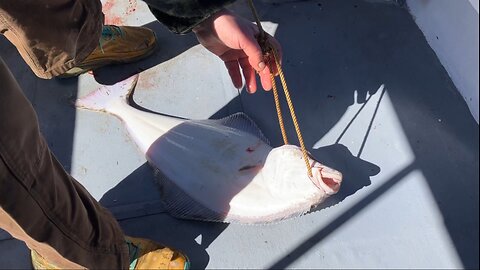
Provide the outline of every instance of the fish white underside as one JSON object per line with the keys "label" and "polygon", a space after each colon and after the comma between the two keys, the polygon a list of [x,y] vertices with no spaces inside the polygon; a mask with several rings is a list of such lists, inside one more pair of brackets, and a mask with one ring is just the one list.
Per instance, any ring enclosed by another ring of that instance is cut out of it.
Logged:
{"label": "fish white underside", "polygon": [[[122,119],[130,134],[155,170],[164,202],[168,211],[173,215],[180,218],[215,221],[247,223],[267,223],[303,214],[337,191],[341,182],[341,174],[312,160],[315,183],[308,177],[302,154],[298,147],[291,145],[273,148],[252,120],[241,112],[219,120],[185,120],[138,110],[130,106],[127,101],[129,82],[124,82],[113,86],[105,87],[77,102],[77,106],[111,113]],[[331,180],[327,182],[322,181],[322,176]]]}

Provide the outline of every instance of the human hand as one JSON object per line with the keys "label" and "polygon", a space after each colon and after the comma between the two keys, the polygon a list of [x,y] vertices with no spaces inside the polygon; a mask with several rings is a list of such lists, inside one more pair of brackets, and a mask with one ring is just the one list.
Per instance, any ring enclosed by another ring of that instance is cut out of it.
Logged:
{"label": "human hand", "polygon": [[[265,63],[261,48],[257,41],[256,36],[260,35],[257,26],[251,22],[225,9],[218,12],[194,28],[193,31],[202,45],[210,51],[221,58],[224,62],[235,87],[240,88],[242,85],[242,77],[240,73],[241,68],[246,84],[247,92],[252,93],[256,92],[256,79],[255,72],[258,72],[262,87],[267,91],[272,88],[269,65],[274,64],[273,56],[269,58],[270,63]],[[281,60],[281,48],[278,42],[271,36],[265,33],[270,44],[275,47]]]}

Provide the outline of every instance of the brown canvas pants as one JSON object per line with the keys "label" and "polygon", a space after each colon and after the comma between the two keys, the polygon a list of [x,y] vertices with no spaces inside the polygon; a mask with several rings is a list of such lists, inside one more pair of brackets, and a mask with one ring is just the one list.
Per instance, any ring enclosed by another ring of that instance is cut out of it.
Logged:
{"label": "brown canvas pants", "polygon": [[[39,130],[36,114],[17,83],[0,58],[0,227],[22,241],[53,263],[61,267],[70,269],[81,267],[101,269],[115,269],[128,268],[128,252],[123,233],[114,217],[105,209],[74,179],[65,171],[50,151]],[[0,30],[17,48],[24,59],[39,77],[48,78],[62,73],[72,67],[76,62],[84,59],[97,45],[103,21],[100,0],[0,0]]]}
{"label": "brown canvas pants", "polygon": [[10,42],[14,44],[25,61],[38,77],[48,79],[64,73],[76,64],[84,60],[97,46],[104,20],[100,0],[0,0],[0,31]]}

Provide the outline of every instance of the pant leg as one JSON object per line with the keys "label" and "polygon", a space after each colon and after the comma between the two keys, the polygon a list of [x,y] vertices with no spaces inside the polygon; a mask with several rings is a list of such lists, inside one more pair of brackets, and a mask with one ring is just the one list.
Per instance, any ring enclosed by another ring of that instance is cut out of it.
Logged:
{"label": "pant leg", "polygon": [[104,19],[100,0],[0,0],[0,31],[18,50],[24,60],[38,77],[48,79],[62,74],[84,60],[98,45]]}
{"label": "pant leg", "polygon": [[[125,243],[123,233],[117,222],[109,212],[105,209],[74,179],[68,174],[54,157],[40,133],[35,112],[2,60],[0,60],[0,208],[4,214],[0,216],[0,227],[12,231],[12,235],[24,241],[31,247],[51,247],[50,250],[41,249],[37,252],[52,261],[58,259],[51,253],[52,249],[69,261],[88,268],[120,269],[128,267],[128,249]],[[10,229],[17,228],[17,232]]]}
{"label": "pant leg", "polygon": [[[48,258],[50,263],[62,269],[82,269],[86,268],[68,260],[60,255],[57,251],[47,244],[41,243],[35,240],[29,236],[11,216],[0,207],[0,227],[9,232],[13,237],[23,240],[29,248],[35,250],[39,253]],[[0,170],[4,169],[4,164],[0,163]]]}

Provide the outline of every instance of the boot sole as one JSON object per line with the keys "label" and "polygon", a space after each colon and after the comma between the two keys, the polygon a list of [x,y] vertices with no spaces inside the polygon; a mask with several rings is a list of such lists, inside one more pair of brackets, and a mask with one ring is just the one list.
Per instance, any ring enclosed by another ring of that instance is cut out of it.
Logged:
{"label": "boot sole", "polygon": [[110,65],[126,64],[135,62],[145,58],[153,54],[157,47],[157,41],[151,48],[151,49],[140,55],[139,56],[122,61],[123,60],[100,60],[94,61],[87,66],[81,67],[82,66],[72,68],[65,73],[59,75],[55,78],[69,78],[78,76],[87,72],[93,70]]}

